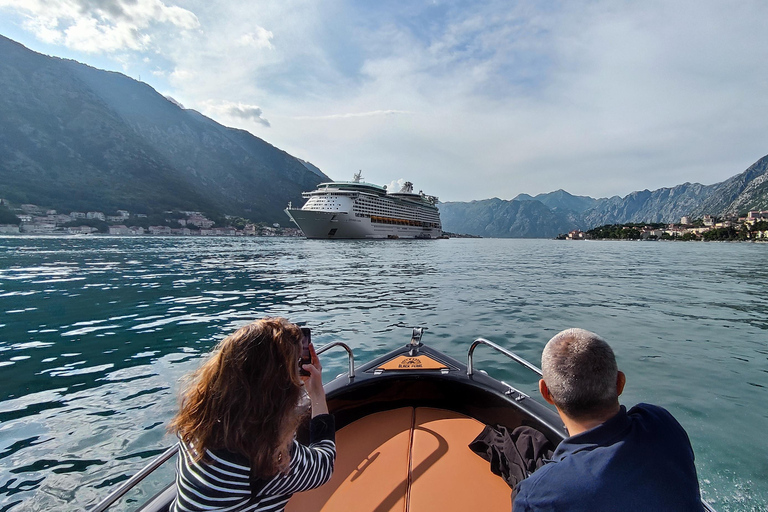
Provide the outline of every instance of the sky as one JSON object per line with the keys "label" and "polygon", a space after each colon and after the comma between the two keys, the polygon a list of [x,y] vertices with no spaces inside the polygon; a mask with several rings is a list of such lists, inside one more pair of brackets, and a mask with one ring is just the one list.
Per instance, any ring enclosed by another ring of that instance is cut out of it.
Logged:
{"label": "sky", "polygon": [[477,1],[365,0],[0,0],[0,33],[36,51],[123,73],[150,85],[160,93],[227,126],[241,128],[318,167],[333,180],[348,180],[360,169],[366,181],[380,185],[409,179],[417,189],[446,201],[464,201],[566,190],[572,194],[605,197],[693,182],[712,184],[738,174],[768,152],[768,3],[763,0],[720,1],[712,0]]}

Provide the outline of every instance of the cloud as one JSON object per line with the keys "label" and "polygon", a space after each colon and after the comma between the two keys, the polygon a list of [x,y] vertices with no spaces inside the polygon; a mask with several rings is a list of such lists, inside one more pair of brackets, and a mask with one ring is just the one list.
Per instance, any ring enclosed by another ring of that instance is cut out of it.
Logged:
{"label": "cloud", "polygon": [[180,7],[167,5],[159,0],[0,0],[0,6],[10,7],[25,15],[24,27],[42,41],[51,44],[61,44],[68,48],[87,53],[110,53],[127,50],[142,51],[152,48],[154,30],[159,29],[193,30],[199,28],[199,21],[193,13]]}
{"label": "cloud", "polygon": [[257,48],[265,48],[272,49],[274,48],[271,42],[274,36],[273,33],[261,27],[256,27],[256,30],[243,35],[238,39],[238,43],[242,46],[249,46]]}
{"label": "cloud", "polygon": [[212,113],[216,117],[223,117],[236,120],[243,120],[257,123],[266,127],[270,127],[269,121],[261,116],[263,113],[261,108],[257,106],[240,103],[234,103],[227,101],[210,101],[206,103],[206,112]]}
{"label": "cloud", "polygon": [[351,113],[310,116],[292,116],[292,119],[299,120],[325,120],[340,119],[363,118],[409,114],[412,113],[408,111],[396,110],[373,110],[375,111]]}
{"label": "cloud", "polygon": [[394,180],[390,182],[390,183],[386,185],[387,191],[391,193],[395,193],[400,191],[406,182],[407,180],[400,178],[401,179]]}
{"label": "cloud", "polygon": [[[598,1],[569,3],[543,7],[535,3],[483,2],[465,10],[455,3],[433,12],[383,13],[376,11],[346,17],[349,27],[359,26],[365,33],[350,32],[349,42],[365,56],[354,76],[361,79],[336,81],[336,92],[316,98],[309,94],[270,106],[270,112],[303,110],[294,123],[276,124],[270,142],[300,153],[331,175],[362,167],[372,182],[389,183],[393,169],[447,200],[465,200],[496,196],[510,198],[521,192],[538,193],[563,188],[573,193],[604,196],[695,181],[712,184],[740,172],[768,151],[764,139],[768,109],[768,36],[758,25],[768,14],[768,5],[751,1],[735,10],[716,2],[645,2],[641,5]],[[391,117],[383,124],[342,116],[306,115],[318,111],[367,111],[374,105],[418,114]]]}
{"label": "cloud", "polygon": [[166,95],[165,98],[169,101],[177,106],[182,109],[185,109],[184,105],[170,95]]}

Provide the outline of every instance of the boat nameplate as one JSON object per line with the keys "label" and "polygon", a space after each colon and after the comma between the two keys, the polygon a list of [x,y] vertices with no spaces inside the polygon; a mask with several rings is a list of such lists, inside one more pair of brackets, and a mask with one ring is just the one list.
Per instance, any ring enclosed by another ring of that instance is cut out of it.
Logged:
{"label": "boat nameplate", "polygon": [[402,355],[393,358],[376,368],[379,370],[388,371],[397,370],[439,370],[448,369],[448,366],[424,354],[414,356]]}

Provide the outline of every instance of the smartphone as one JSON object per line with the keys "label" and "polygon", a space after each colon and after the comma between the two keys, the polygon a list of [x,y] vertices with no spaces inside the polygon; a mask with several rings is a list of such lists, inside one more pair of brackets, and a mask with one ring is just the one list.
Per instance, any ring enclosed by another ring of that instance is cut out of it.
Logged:
{"label": "smartphone", "polygon": [[312,360],[309,345],[310,347],[311,341],[311,332],[310,328],[305,327],[301,327],[302,335],[302,345],[300,362],[300,366],[299,368],[301,376],[308,376],[311,374],[309,372],[303,369],[302,365],[307,364],[312,364]]}

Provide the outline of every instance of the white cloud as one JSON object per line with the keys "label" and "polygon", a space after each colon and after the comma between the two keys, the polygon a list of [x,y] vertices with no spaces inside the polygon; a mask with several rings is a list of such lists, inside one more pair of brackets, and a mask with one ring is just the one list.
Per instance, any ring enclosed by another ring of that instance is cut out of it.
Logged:
{"label": "white cloud", "polygon": [[263,112],[261,108],[257,106],[240,103],[235,103],[227,101],[209,101],[205,103],[205,112],[210,114],[217,119],[226,118],[237,121],[243,120],[257,123],[266,127],[270,126],[269,121],[262,117]]}
{"label": "white cloud", "polygon": [[394,180],[390,182],[390,183],[386,185],[387,191],[391,193],[399,192],[402,188],[406,182],[407,180],[400,178],[401,179]]}
{"label": "white cloud", "polygon": [[238,40],[239,44],[243,46],[251,46],[257,48],[265,48],[272,49],[274,48],[270,40],[274,37],[273,33],[261,27],[256,27],[255,31],[242,35]]}
{"label": "white cloud", "polygon": [[170,27],[180,30],[192,30],[199,27],[199,22],[193,13],[177,6],[169,6],[158,0],[0,0],[0,6],[10,7],[25,15],[24,27],[46,43],[61,44],[69,48],[88,53],[107,53],[125,50],[142,51],[151,48],[153,37],[151,33],[159,26]]}
{"label": "white cloud", "polygon": [[293,116],[292,118],[296,120],[321,120],[344,119],[356,118],[375,117],[382,116],[403,115],[411,114],[411,112],[399,110],[374,110],[376,111],[349,113],[309,116]]}

